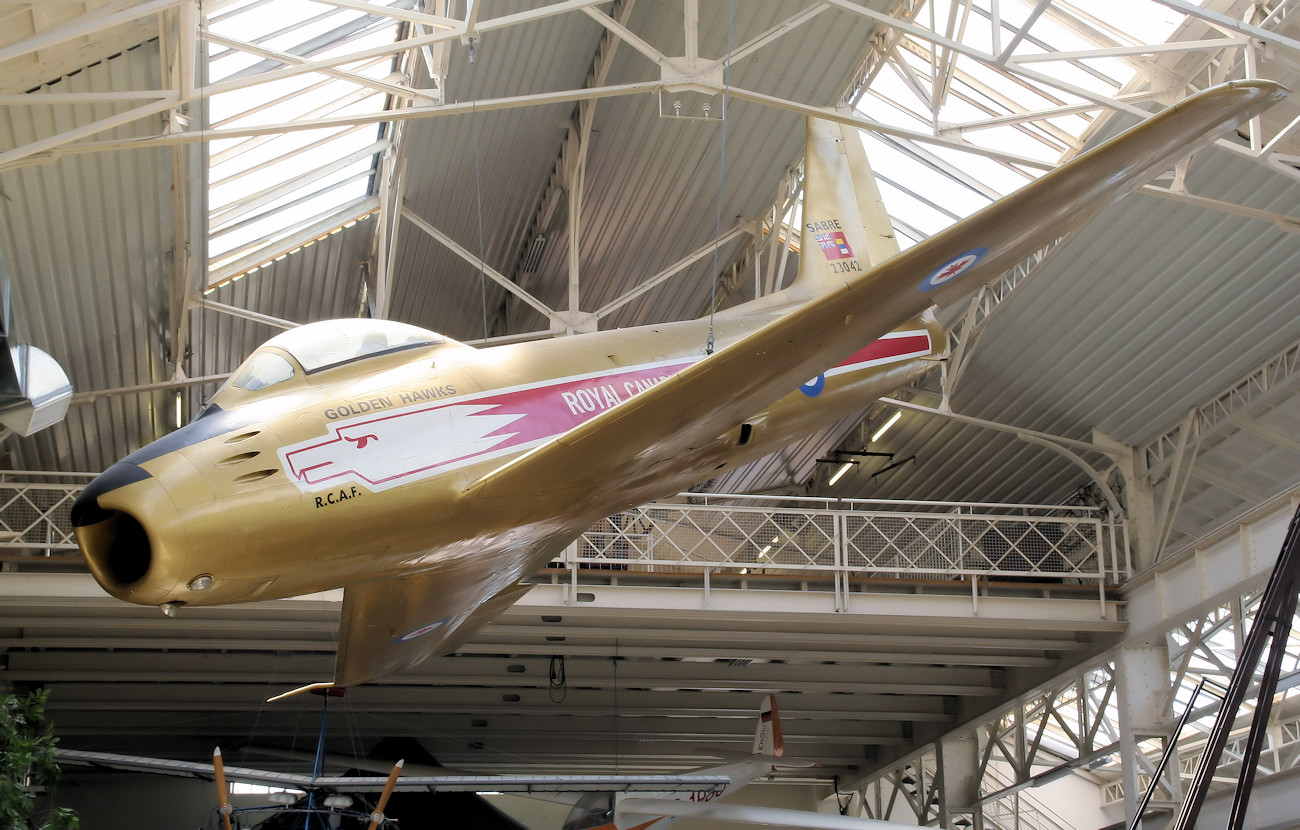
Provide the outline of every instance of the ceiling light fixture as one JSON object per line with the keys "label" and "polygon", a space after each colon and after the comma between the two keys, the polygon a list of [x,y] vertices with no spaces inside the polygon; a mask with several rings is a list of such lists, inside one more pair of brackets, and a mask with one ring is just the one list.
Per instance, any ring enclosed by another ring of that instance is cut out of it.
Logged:
{"label": "ceiling light fixture", "polygon": [[871,435],[870,442],[876,442],[901,418],[902,410],[897,410],[876,432]]}
{"label": "ceiling light fixture", "polygon": [[828,486],[833,486],[847,473],[849,469],[858,462],[852,461],[848,461],[843,463],[839,469],[828,482]]}

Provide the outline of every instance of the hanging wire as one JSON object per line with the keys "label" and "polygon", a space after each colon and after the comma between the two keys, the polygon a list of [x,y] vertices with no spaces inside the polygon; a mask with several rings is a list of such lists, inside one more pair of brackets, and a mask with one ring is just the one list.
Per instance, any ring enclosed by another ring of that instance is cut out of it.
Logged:
{"label": "hanging wire", "polygon": [[727,121],[734,29],[735,9],[735,0],[731,0],[729,11],[727,57],[724,73],[724,85],[722,105],[721,152],[717,206],[715,220],[715,243],[713,251],[709,328],[705,351],[707,356],[714,352],[715,342],[715,331],[714,326],[716,310],[719,267],[719,255],[725,173]]}
{"label": "hanging wire", "polygon": [[562,703],[567,695],[567,690],[564,657],[560,654],[551,658],[549,669],[549,696],[552,703]]}
{"label": "hanging wire", "polygon": [[489,337],[486,294],[486,276],[484,264],[484,243],[482,197],[481,192],[480,146],[479,126],[477,114],[476,62],[475,55],[476,38],[470,38],[468,46],[468,54],[470,67],[471,93],[471,112],[472,140],[474,151],[475,188],[476,196],[479,270],[481,289],[481,308],[485,341]]}
{"label": "hanging wire", "polygon": [[614,774],[619,774],[620,749],[619,744],[619,703],[618,692],[619,688],[618,677],[618,667],[621,658],[619,654],[619,640],[615,638],[615,653],[612,661],[613,683],[614,736]]}

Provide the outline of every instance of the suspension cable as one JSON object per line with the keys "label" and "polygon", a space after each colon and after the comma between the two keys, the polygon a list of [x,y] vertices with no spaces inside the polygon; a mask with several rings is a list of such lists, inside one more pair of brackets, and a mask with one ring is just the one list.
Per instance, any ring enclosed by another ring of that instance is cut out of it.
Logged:
{"label": "suspension cable", "polygon": [[475,48],[478,38],[470,38],[468,46],[468,53],[470,68],[472,141],[474,152],[474,159],[478,250],[478,262],[481,291],[481,310],[483,322],[483,336],[486,341],[489,337],[486,294],[486,284],[487,280],[484,264],[484,244],[480,157],[480,136],[477,112],[477,97]]}
{"label": "suspension cable", "polygon": [[717,205],[715,219],[715,239],[712,264],[712,278],[708,335],[705,349],[706,355],[713,354],[715,345],[715,320],[719,271],[719,255],[725,174],[728,106],[733,45],[735,10],[735,0],[731,0],[729,11],[727,58],[724,73],[724,85],[722,105],[722,113],[720,166]]}

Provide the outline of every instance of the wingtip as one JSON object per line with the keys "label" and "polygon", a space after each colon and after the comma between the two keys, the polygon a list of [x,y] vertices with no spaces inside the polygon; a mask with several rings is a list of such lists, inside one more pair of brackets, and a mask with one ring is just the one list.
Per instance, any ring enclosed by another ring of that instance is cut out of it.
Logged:
{"label": "wingtip", "polygon": [[338,687],[334,682],[324,681],[305,685],[274,696],[267,699],[268,703],[276,702],[306,691],[310,691],[318,689],[326,689]]}
{"label": "wingtip", "polygon": [[1264,79],[1243,79],[1230,81],[1208,88],[1188,97],[1185,101],[1193,101],[1199,99],[1229,99],[1240,102],[1254,111],[1252,116],[1286,99],[1291,93],[1288,88],[1277,82]]}

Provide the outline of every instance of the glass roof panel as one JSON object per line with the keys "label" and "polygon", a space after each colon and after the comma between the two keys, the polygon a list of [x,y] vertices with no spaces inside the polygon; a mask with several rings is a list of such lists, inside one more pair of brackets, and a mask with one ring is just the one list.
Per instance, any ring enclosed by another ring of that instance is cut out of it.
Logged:
{"label": "glass roof panel", "polygon": [[[866,89],[858,90],[856,108],[862,116],[894,127],[931,134],[1003,154],[1013,154],[1039,164],[1032,166],[924,142],[867,136],[864,140],[878,173],[885,172],[884,197],[905,248],[915,237],[931,234],[978,209],[995,197],[1005,195],[1080,151],[1099,117],[1112,111],[1103,103],[1143,85],[1149,58],[1136,54],[1042,60],[1053,52],[1075,53],[1166,42],[1186,17],[1153,0],[1090,0],[1086,5],[1057,0],[1034,16],[1037,0],[1000,0],[996,9],[1001,26],[994,39],[992,0],[975,0],[963,19],[960,6],[931,2],[922,4],[914,24],[953,38],[977,55],[996,55],[1010,50],[1010,60],[1002,63],[955,50],[909,33],[903,34]],[[959,17],[949,22],[950,9],[956,9]],[[1033,17],[1029,30],[1019,31]]]}
{"label": "glass roof panel", "polygon": [[[258,80],[260,76],[300,63],[344,56],[396,42],[400,27],[392,18],[307,0],[250,0],[225,7],[205,21],[209,35],[208,83],[240,84],[240,88],[216,93],[207,100],[208,128],[236,130],[383,111],[390,101],[388,90],[376,82],[391,83],[394,56],[367,57],[316,71]],[[209,181],[209,270],[237,264],[242,271],[250,269],[302,244],[307,228],[319,235],[354,220],[372,208],[378,154],[386,147],[381,123],[358,126],[332,126],[216,140],[210,142]],[[404,0],[376,1],[376,5],[409,6]]]}

